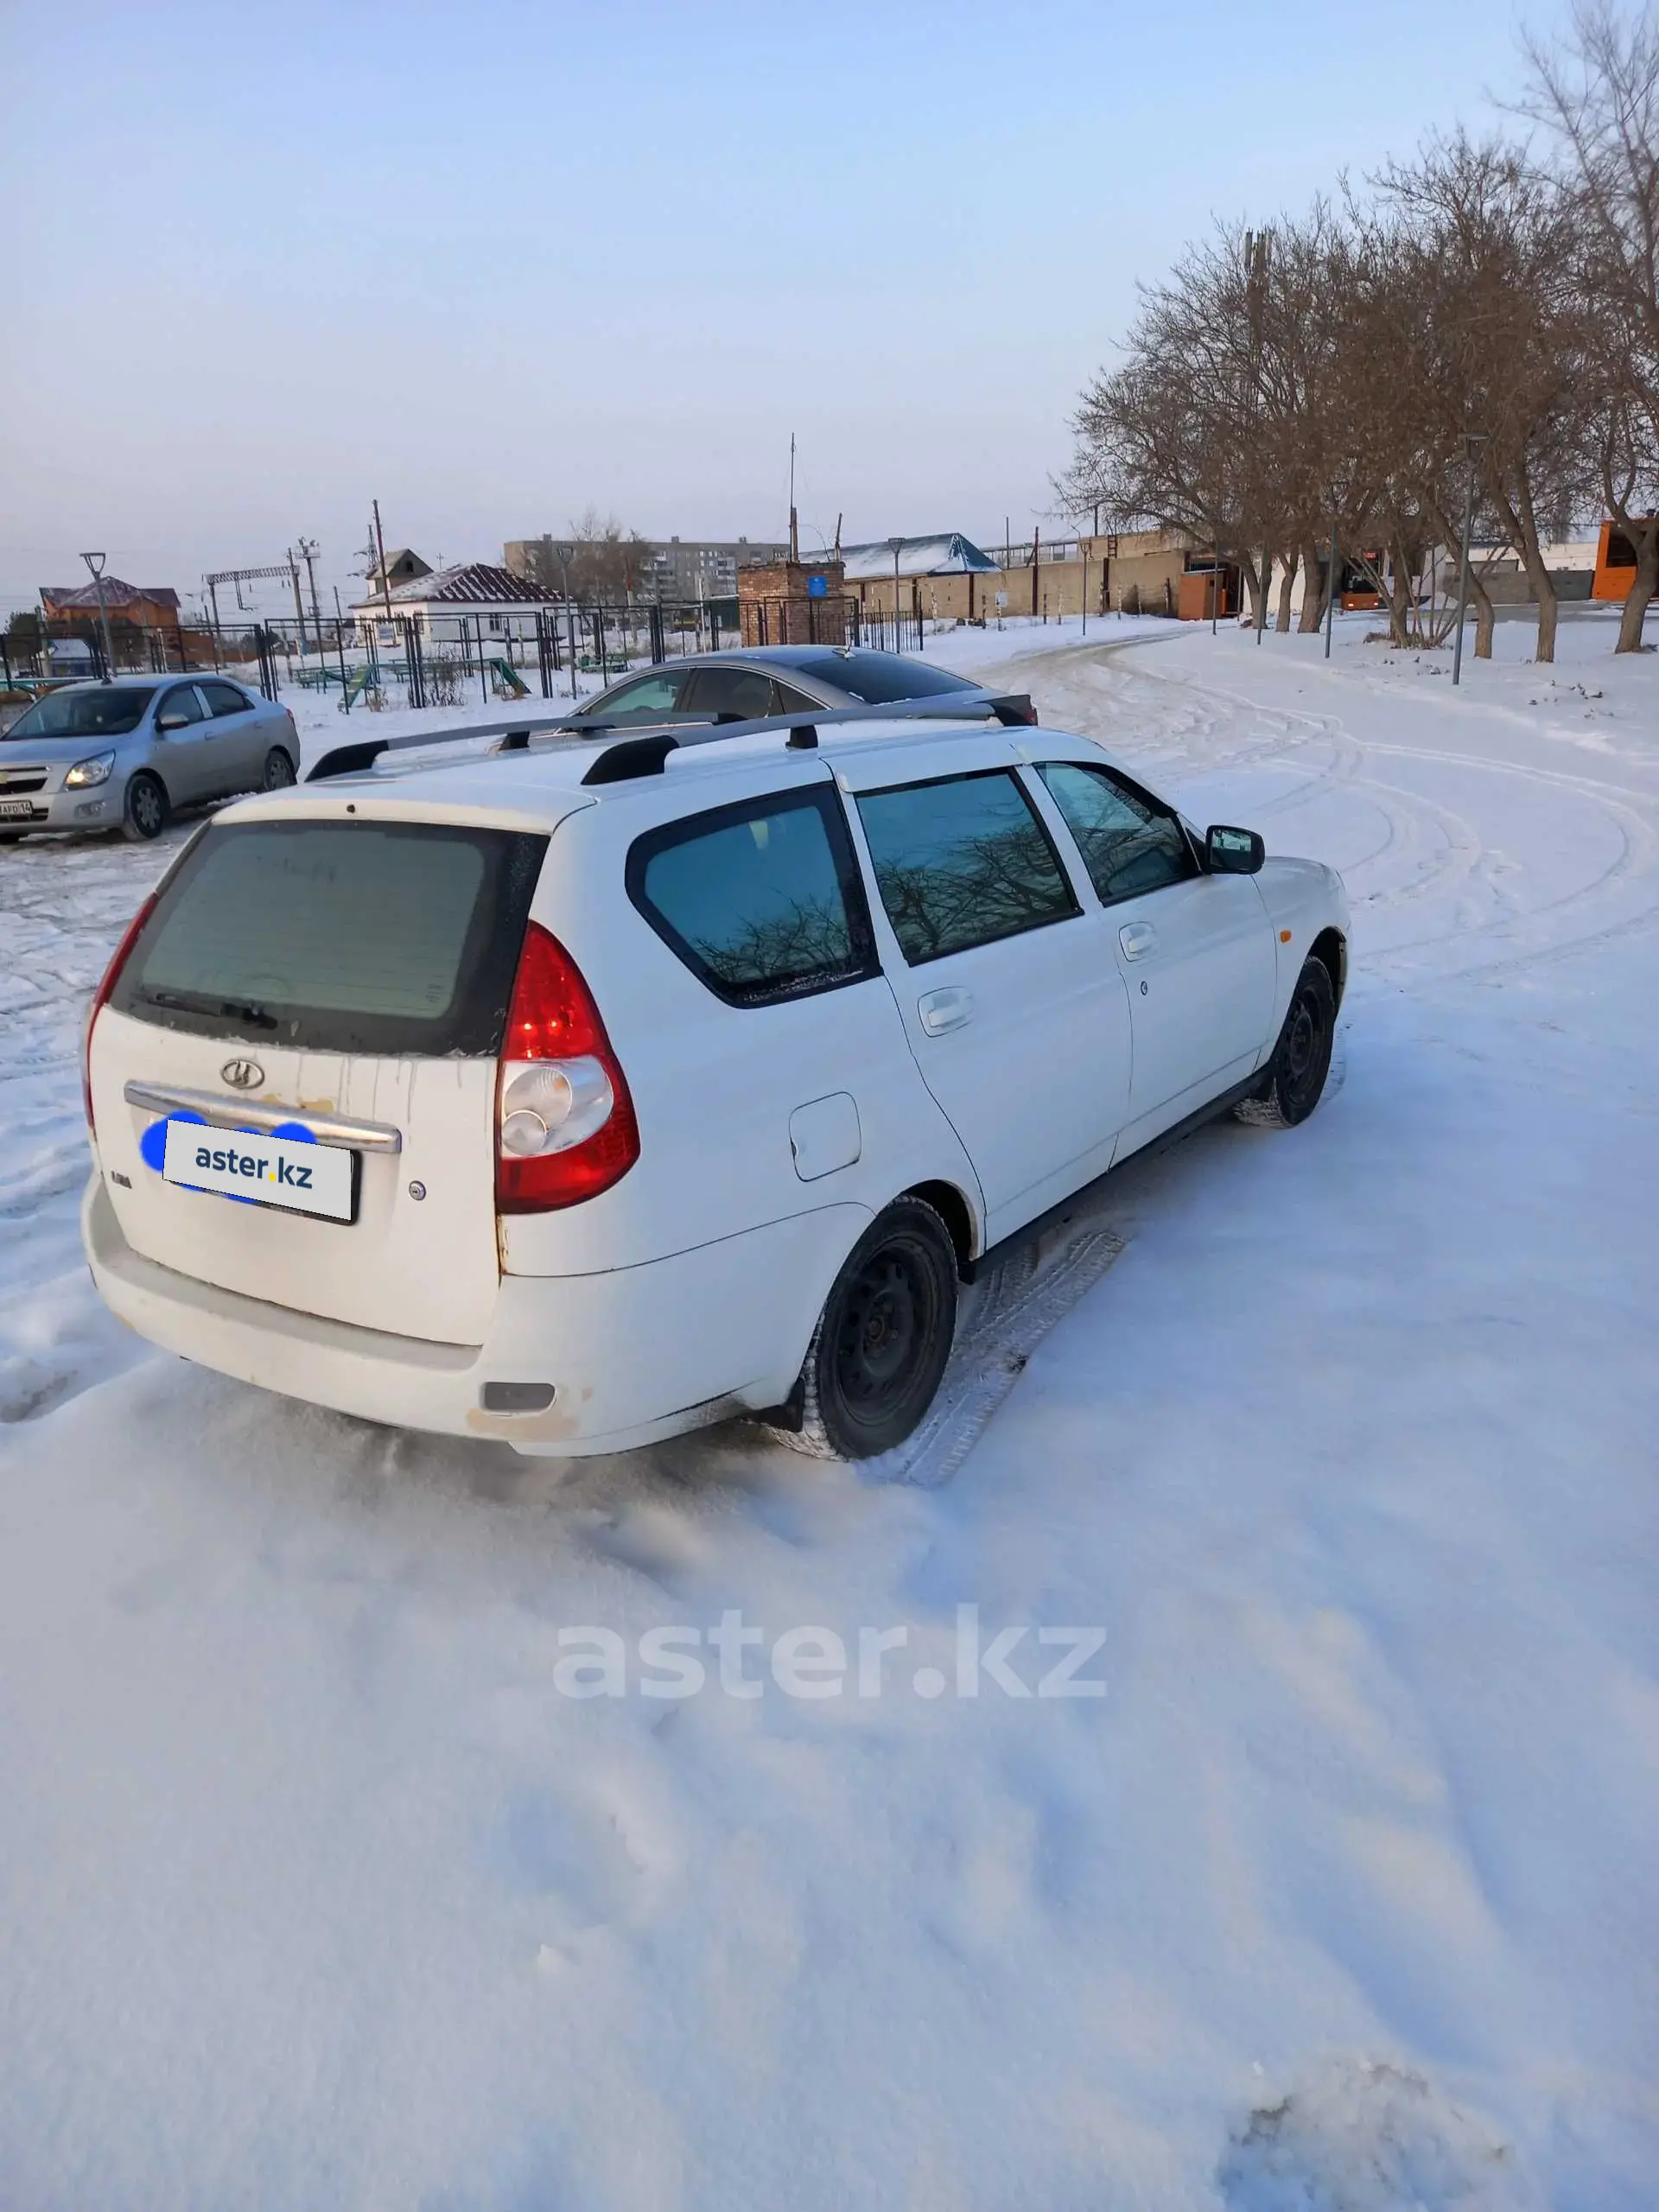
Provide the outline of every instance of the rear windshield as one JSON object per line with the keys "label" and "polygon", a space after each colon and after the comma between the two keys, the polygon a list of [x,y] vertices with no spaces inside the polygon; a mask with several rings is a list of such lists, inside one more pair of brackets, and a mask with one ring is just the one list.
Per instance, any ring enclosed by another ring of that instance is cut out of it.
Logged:
{"label": "rear windshield", "polygon": [[9,741],[63,737],[86,737],[127,734],[136,728],[154,694],[155,686],[142,684],[72,686],[44,696],[13,724],[4,734]]}
{"label": "rear windshield", "polygon": [[957,691],[969,691],[980,688],[963,678],[896,654],[855,650],[812,671],[866,704],[879,704]]}
{"label": "rear windshield", "polygon": [[166,1027],[318,1051],[391,1054],[493,1056],[499,1052],[530,901],[546,848],[546,837],[486,829],[365,822],[289,822],[213,826],[190,849],[164,888],[111,998],[117,1010]]}

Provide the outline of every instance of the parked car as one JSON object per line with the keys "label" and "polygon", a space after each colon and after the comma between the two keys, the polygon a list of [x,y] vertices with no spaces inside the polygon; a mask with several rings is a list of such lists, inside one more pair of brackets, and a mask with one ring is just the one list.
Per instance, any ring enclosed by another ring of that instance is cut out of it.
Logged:
{"label": "parked car", "polygon": [[284,787],[296,782],[301,753],[295,723],[287,711],[226,677],[118,677],[111,681],[69,684],[44,695],[0,735],[0,842],[12,842],[34,831],[120,830],[137,841],[156,837],[176,810],[234,794]]}
{"label": "parked car", "polygon": [[[1010,697],[912,657],[857,647],[791,645],[706,653],[666,661],[610,685],[563,720],[562,726],[575,732],[626,725],[658,726],[701,721],[733,721],[785,715],[816,707],[836,709],[923,700],[1004,702]],[[1021,720],[1035,721],[1028,697],[1019,694]]]}
{"label": "parked car", "polygon": [[1339,877],[1317,862],[1273,857],[1250,830],[1192,825],[1090,741],[1037,729],[887,716],[851,723],[619,738],[348,775],[234,804],[203,828],[134,920],[93,1001],[85,1066],[94,1164],[81,1218],[94,1280],[112,1310],[152,1341],[244,1380],[378,1421],[571,1456],[633,1446],[733,1414],[755,1414],[828,1451],[863,1459],[901,1442],[925,1414],[950,1355],[959,1282],[1082,1187],[1176,1126],[1236,1106],[1284,1125],[1302,1121],[1321,1096],[1345,977],[1349,915]]}

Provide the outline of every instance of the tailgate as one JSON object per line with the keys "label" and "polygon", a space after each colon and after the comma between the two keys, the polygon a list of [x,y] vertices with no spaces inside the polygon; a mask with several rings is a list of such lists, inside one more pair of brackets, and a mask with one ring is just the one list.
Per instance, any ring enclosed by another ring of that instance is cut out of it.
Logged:
{"label": "tailgate", "polygon": [[[494,1098],[501,1030],[545,837],[482,827],[315,819],[215,825],[168,880],[94,1027],[88,1058],[98,1153],[122,1233],[142,1255],[203,1281],[292,1309],[397,1334],[466,1344],[484,1340],[497,1294]],[[204,1144],[227,1128],[283,1135],[297,1128],[354,1157],[351,1221],[187,1187],[162,1173],[166,1121],[201,1119]]]}

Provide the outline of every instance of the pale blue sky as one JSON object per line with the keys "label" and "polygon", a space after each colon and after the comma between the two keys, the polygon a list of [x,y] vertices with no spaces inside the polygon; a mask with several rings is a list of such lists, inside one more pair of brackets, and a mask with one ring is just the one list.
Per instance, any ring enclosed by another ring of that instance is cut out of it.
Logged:
{"label": "pale blue sky", "polygon": [[322,540],[324,575],[346,584],[376,493],[389,536],[428,556],[499,558],[503,538],[558,528],[591,501],[647,535],[782,535],[792,429],[805,540],[930,529],[1029,531],[1068,453],[1067,411],[1132,315],[1135,289],[1217,213],[1265,219],[1461,118],[1482,124],[1516,77],[1515,29],[1560,22],[1559,0],[1390,0],[1387,7],[1102,0],[821,6],[597,4],[278,4],[26,7],[0,10],[10,90],[0,143],[0,194],[8,213],[0,369],[0,604],[76,575],[82,547],[107,550],[114,573],[194,590],[204,569],[272,562],[302,531]]}

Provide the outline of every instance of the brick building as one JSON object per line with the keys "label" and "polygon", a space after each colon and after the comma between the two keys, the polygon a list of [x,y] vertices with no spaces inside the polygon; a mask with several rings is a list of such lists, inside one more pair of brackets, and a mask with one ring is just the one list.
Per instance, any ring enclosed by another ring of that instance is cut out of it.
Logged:
{"label": "brick building", "polygon": [[746,646],[816,644],[838,645],[847,644],[846,581],[842,563],[836,561],[792,561],[786,559],[740,567],[736,577],[741,642]]}

